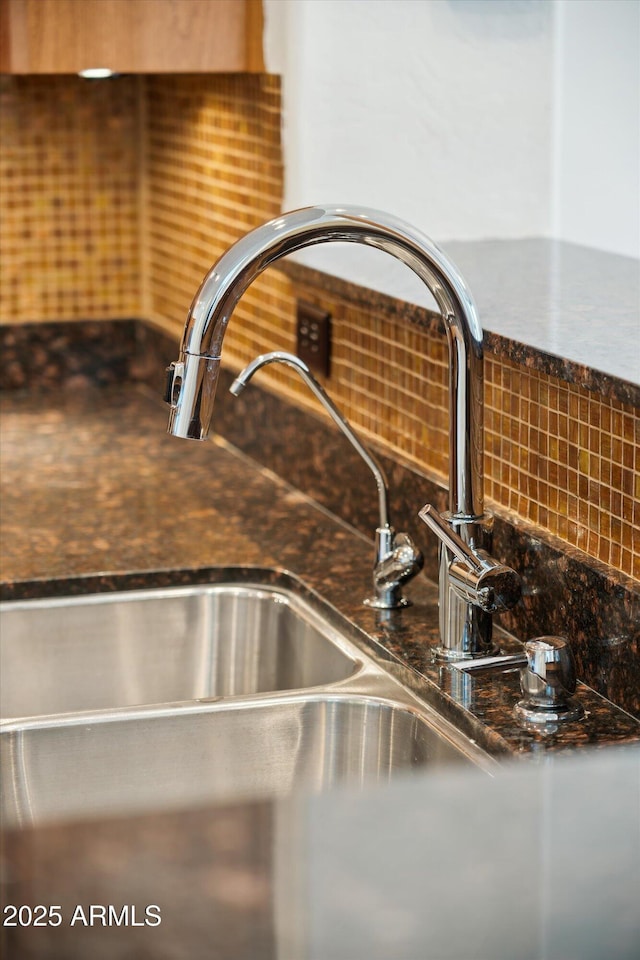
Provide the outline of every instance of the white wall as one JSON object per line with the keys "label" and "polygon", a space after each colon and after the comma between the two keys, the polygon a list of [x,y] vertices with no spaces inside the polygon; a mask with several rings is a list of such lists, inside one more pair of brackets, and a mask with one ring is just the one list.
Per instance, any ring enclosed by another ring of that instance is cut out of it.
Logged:
{"label": "white wall", "polygon": [[[637,79],[639,50],[638,0],[265,0],[267,68],[284,76],[285,210],[315,202],[350,202],[385,209],[421,227],[436,240],[554,236],[617,252],[639,255],[637,231],[639,149],[638,132],[639,93]],[[386,289],[375,277],[382,265],[375,252],[351,248],[346,253],[331,245],[303,253],[304,261],[357,281]],[[393,269],[390,258],[384,258],[384,271]]]}
{"label": "white wall", "polygon": [[552,233],[563,239],[636,257],[640,257],[640,4],[635,0],[556,0],[556,48],[553,207]]}
{"label": "white wall", "polygon": [[[462,239],[535,234],[549,231],[551,80],[549,68],[553,38],[551,8],[547,0],[266,0],[268,68],[284,74],[285,107],[286,205],[290,207],[315,201],[354,202],[381,208],[428,226],[433,235]],[[272,46],[274,31],[279,34],[280,51]]]}

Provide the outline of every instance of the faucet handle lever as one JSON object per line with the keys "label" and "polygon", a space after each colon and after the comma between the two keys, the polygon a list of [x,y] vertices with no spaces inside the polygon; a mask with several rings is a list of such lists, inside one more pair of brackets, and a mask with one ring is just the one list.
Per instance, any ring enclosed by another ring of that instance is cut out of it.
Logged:
{"label": "faucet handle lever", "polygon": [[436,535],[443,544],[461,561],[467,564],[474,573],[481,573],[483,566],[482,561],[462,539],[432,505],[428,503],[419,511],[418,516]]}
{"label": "faucet handle lever", "polygon": [[448,579],[450,586],[461,599],[478,607],[488,613],[494,613],[511,609],[521,597],[521,583],[519,575],[511,568],[496,561],[483,550],[476,552],[467,544],[461,538],[431,504],[426,504],[418,515],[436,535],[451,556],[448,560]]}

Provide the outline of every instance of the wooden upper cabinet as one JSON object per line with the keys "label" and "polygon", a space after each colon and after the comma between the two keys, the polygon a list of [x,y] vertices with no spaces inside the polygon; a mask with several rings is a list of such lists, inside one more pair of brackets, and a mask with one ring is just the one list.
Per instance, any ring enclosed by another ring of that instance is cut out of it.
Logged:
{"label": "wooden upper cabinet", "polygon": [[91,67],[107,67],[118,73],[224,72],[260,71],[264,69],[262,50],[262,0],[0,0],[0,72],[17,74],[75,73]]}

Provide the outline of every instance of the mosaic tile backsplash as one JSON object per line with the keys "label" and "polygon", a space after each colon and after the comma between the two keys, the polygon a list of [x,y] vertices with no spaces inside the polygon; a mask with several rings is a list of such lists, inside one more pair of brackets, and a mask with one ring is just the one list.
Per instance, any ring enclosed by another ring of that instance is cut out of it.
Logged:
{"label": "mosaic tile backsplash", "polygon": [[[640,581],[640,409],[613,398],[605,398],[582,387],[487,352],[485,366],[485,494],[489,509],[529,522],[619,571]],[[334,352],[329,390],[351,421],[368,437],[379,442],[397,458],[427,473],[437,473],[445,483],[448,475],[448,353],[444,335],[437,330],[425,329],[387,314],[382,307],[376,316],[350,299],[332,296],[315,286],[299,286],[299,296],[332,311]]]}
{"label": "mosaic tile backsplash", "polygon": [[127,77],[105,84],[61,76],[31,77],[0,77],[0,254],[1,260],[0,321],[8,322],[136,317],[140,311],[140,282],[139,99],[137,78]]}
{"label": "mosaic tile backsplash", "polygon": [[[283,174],[280,138],[280,89],[277,77],[247,75],[123,77],[100,85],[69,77],[1,77],[0,237],[2,262],[0,317],[2,323],[143,317],[179,337],[193,293],[217,256],[242,233],[280,212]],[[526,521],[625,575],[640,580],[640,417],[638,409],[488,352],[486,368],[486,492],[490,508]],[[332,373],[326,387],[358,430],[404,463],[442,479],[447,477],[447,350],[444,338],[432,325],[406,322],[398,311],[362,305],[348,284],[338,293],[311,277],[301,282],[272,269],[254,283],[239,305],[225,341],[225,362],[236,369],[262,351],[295,349],[294,307],[296,295],[331,311],[333,318]],[[271,368],[260,377],[297,404],[318,409],[305,387],[288,371]]]}
{"label": "mosaic tile backsplash", "polygon": [[[144,86],[146,202],[144,220],[145,252],[145,316],[167,329],[181,334],[187,309],[204,276],[214,262],[238,237],[281,212],[283,173],[280,139],[280,88],[278,78],[262,75],[198,77],[149,77]],[[260,343],[271,344],[271,349],[292,345],[285,331],[290,328],[293,305],[284,278],[273,270],[253,284],[237,308],[237,319],[228,332],[226,359],[240,363],[255,352],[257,331],[264,330]]]}

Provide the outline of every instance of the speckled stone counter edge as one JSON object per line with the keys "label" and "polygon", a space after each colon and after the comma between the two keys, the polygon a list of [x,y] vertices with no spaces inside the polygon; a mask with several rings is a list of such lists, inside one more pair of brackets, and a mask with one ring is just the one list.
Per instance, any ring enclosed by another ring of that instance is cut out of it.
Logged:
{"label": "speckled stone counter edge", "polygon": [[[636,407],[640,407],[640,386],[532,346],[524,344],[503,335],[485,330],[484,337],[485,349],[496,356],[506,358],[521,365],[555,377],[563,381],[576,384],[605,398],[613,398]],[[295,282],[320,289],[354,303],[415,324],[428,331],[445,333],[440,315],[417,305],[397,300],[390,296],[292,261],[284,260],[278,268]]]}

